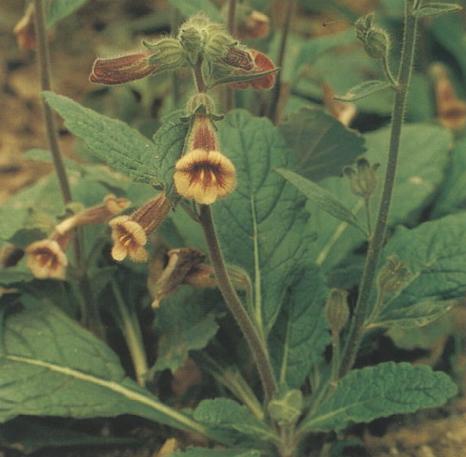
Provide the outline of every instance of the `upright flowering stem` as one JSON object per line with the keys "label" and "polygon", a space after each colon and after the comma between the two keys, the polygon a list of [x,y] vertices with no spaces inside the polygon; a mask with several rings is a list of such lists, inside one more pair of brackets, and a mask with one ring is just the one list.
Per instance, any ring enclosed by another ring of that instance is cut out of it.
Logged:
{"label": "upright flowering stem", "polygon": [[286,50],[293,14],[295,7],[295,0],[288,0],[286,14],[283,25],[282,30],[277,66],[280,70],[277,75],[276,83],[272,91],[272,94],[268,111],[268,116],[273,122],[277,123],[279,120],[279,112],[278,114],[280,98],[282,90],[282,79],[281,77],[283,65],[286,53]]}
{"label": "upright flowering stem", "polygon": [[271,399],[277,388],[270,360],[265,345],[233,286],[227,271],[215,228],[210,206],[206,205],[201,205],[200,212],[200,219],[205,235],[211,260],[221,293],[228,307],[239,326],[246,340],[255,360],[267,400]]}
{"label": "upright flowering stem", "polygon": [[[38,43],[37,48],[41,85],[41,90],[46,91],[51,90],[51,83],[50,60],[47,33],[46,31],[44,5],[43,0],[34,0],[35,12],[35,26]],[[53,160],[54,165],[59,181],[63,199],[65,204],[69,203],[72,200],[69,182],[58,142],[55,123],[51,108],[43,100],[43,106],[47,136],[49,145]]]}
{"label": "upright flowering stem", "polygon": [[405,7],[404,34],[402,52],[392,116],[390,142],[387,167],[385,177],[384,186],[379,208],[376,224],[373,235],[370,241],[357,301],[351,326],[342,358],[342,363],[340,367],[340,377],[345,374],[353,367],[365,330],[364,324],[369,311],[370,298],[374,283],[377,266],[384,244],[390,207],[392,198],[396,175],[401,133],[407,102],[407,98],[413,67],[416,47],[417,19],[412,13],[415,5],[415,0],[406,0]]}
{"label": "upright flowering stem", "polygon": [[[40,75],[41,90],[46,91],[51,90],[51,73],[50,56],[48,42],[44,4],[44,0],[34,0],[35,16],[35,29],[37,40],[37,52]],[[49,146],[60,187],[64,203],[68,204],[72,199],[71,191],[69,181],[58,142],[57,133],[55,122],[51,108],[43,100],[43,106],[45,125]],[[76,260],[78,267],[80,287],[79,288],[83,296],[85,303],[85,310],[88,315],[85,320],[98,336],[103,336],[103,329],[99,314],[94,301],[92,291],[86,273],[82,264],[81,247],[79,229],[74,240],[74,248]]]}

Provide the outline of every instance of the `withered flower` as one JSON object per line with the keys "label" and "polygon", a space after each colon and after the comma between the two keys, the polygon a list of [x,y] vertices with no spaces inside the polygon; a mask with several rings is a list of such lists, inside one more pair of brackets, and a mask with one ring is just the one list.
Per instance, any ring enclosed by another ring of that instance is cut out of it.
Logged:
{"label": "withered flower", "polygon": [[[276,79],[275,72],[270,73],[249,81],[231,83],[230,86],[235,89],[246,89],[250,88],[257,89],[270,89],[275,85]],[[270,71],[276,68],[272,60],[263,53],[254,49],[250,49],[249,51],[254,63],[253,68],[249,71],[244,71],[240,74],[248,75]]]}
{"label": "withered flower", "polygon": [[133,261],[140,262],[145,262],[148,258],[148,253],[144,247],[147,243],[149,234],[155,230],[163,221],[167,216],[171,208],[171,203],[163,192],[153,199],[149,201],[129,216],[119,216],[111,220],[109,224],[112,230],[112,241],[113,239],[112,257],[118,261],[123,261],[128,255]]}
{"label": "withered flower", "polygon": [[67,243],[67,240],[55,238],[57,239],[46,239],[35,242],[29,245],[25,250],[27,258],[26,262],[28,267],[36,278],[41,279],[46,279],[50,278],[57,279],[65,279],[68,261],[63,249]]}
{"label": "withered flower", "polygon": [[238,37],[241,39],[255,39],[264,38],[268,36],[270,32],[270,20],[268,16],[256,10],[251,10],[241,18],[240,16],[238,23]]}
{"label": "withered flower", "polygon": [[201,149],[194,149],[180,159],[176,164],[176,170],[174,176],[175,187],[178,193],[185,198],[194,200],[200,204],[212,204],[219,198],[225,197],[233,191],[236,185],[236,175],[235,168],[232,162],[220,152],[215,150],[209,151]]}
{"label": "withered flower", "polygon": [[121,84],[140,79],[149,76],[157,70],[158,66],[150,63],[151,52],[148,51],[144,52],[139,52],[113,58],[97,58],[94,62],[89,79],[91,82],[108,85],[114,85]]}
{"label": "withered flower", "polygon": [[445,127],[454,130],[460,130],[466,127],[466,102],[458,98],[446,70],[441,64],[435,64],[431,71],[435,81],[435,93],[438,116],[439,122]]}
{"label": "withered flower", "polygon": [[31,2],[26,9],[24,14],[15,26],[13,30],[16,37],[17,44],[20,49],[31,50],[36,48],[36,38],[34,24],[34,6]]}

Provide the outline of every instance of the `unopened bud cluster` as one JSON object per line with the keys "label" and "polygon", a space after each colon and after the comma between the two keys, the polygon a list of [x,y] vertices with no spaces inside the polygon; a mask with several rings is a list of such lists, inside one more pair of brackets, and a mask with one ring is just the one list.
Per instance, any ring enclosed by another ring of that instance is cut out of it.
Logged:
{"label": "unopened bud cluster", "polygon": [[371,57],[375,59],[382,59],[387,57],[390,49],[390,38],[386,31],[374,25],[375,15],[372,13],[358,19],[355,24],[357,38],[363,43],[366,53]]}
{"label": "unopened bud cluster", "polygon": [[351,190],[354,195],[361,197],[365,199],[369,199],[376,189],[377,185],[377,171],[379,167],[379,164],[375,164],[371,165],[366,158],[361,158],[356,161],[356,167],[348,166],[343,168],[343,173],[350,181]]}

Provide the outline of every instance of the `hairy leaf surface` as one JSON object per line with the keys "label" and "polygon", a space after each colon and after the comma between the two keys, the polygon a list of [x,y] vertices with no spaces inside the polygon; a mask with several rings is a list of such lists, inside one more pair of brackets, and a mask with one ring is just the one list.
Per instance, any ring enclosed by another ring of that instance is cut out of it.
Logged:
{"label": "hairy leaf surface", "polygon": [[[424,223],[414,229],[399,228],[389,242],[384,251],[384,257],[395,255],[406,264],[412,275],[410,282],[401,292],[386,303],[385,307],[377,322],[382,325],[393,324],[405,326],[415,326],[424,325],[448,311],[454,303],[452,300],[461,299],[466,292],[466,214],[460,213]],[[383,265],[383,258],[379,266]]]}
{"label": "hairy leaf surface", "polygon": [[365,152],[364,141],[363,137],[356,132],[345,127],[333,117],[322,110],[304,108],[297,113],[289,116],[287,120],[279,127],[288,145],[292,150],[297,158],[294,170],[303,176],[314,181],[318,181],[329,176],[339,176],[344,166],[350,164],[357,157]]}
{"label": "hairy leaf surface", "polygon": [[5,325],[0,358],[0,423],[19,415],[48,415],[80,418],[106,416],[110,417],[125,414],[133,414],[181,429],[205,431],[204,427],[177,411],[160,403],[157,398],[140,387],[126,376],[116,355],[104,344],[82,328],[55,307],[39,306],[20,312],[8,318]]}
{"label": "hairy leaf surface", "polygon": [[269,332],[278,314],[286,288],[292,279],[293,273],[306,256],[306,251],[310,236],[304,233],[308,215],[304,208],[304,197],[290,184],[273,170],[287,167],[290,154],[278,130],[267,119],[254,117],[244,111],[236,111],[228,114],[223,122],[219,124],[222,148],[235,164],[237,170],[238,188],[229,197],[218,202],[214,207],[218,230],[227,261],[241,266],[246,269],[252,279],[254,289],[255,317],[259,327]]}
{"label": "hairy leaf surface", "polygon": [[367,423],[377,418],[390,416],[394,414],[411,413],[420,409],[436,407],[441,405],[457,393],[457,387],[445,373],[432,371],[429,366],[413,366],[407,363],[386,362],[376,366],[353,370],[342,379],[329,397],[320,406],[312,416],[306,420],[303,426],[306,430],[321,431],[339,430],[353,423]]}
{"label": "hairy leaf surface", "polygon": [[297,388],[301,387],[312,366],[321,356],[330,339],[328,328],[324,314],[324,306],[328,293],[324,277],[316,267],[308,267],[301,272],[289,289],[289,293],[284,306],[270,337],[271,354],[277,371],[279,382],[284,383],[291,388]]}

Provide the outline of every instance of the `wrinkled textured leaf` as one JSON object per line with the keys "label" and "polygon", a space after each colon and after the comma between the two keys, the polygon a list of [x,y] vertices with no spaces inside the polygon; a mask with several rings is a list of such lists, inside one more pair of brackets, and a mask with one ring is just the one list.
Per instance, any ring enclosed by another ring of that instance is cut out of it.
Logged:
{"label": "wrinkled textured leaf", "polygon": [[104,344],[82,328],[56,308],[40,305],[9,317],[6,322],[0,356],[0,423],[19,415],[47,415],[79,418],[133,414],[175,427],[188,430],[204,430],[202,426],[175,410],[162,404],[153,395],[141,388],[133,381],[126,376],[116,355]]}
{"label": "wrinkled textured leaf", "polygon": [[304,209],[304,197],[290,184],[273,170],[288,166],[289,152],[280,134],[268,119],[254,117],[245,111],[235,111],[228,114],[219,125],[222,148],[235,164],[237,171],[238,189],[227,198],[218,202],[214,207],[215,218],[227,262],[240,265],[247,271],[253,281],[254,299],[254,316],[259,327],[268,332],[271,328],[279,312],[285,291],[299,265],[306,257],[306,249],[311,238],[304,230],[309,216]]}
{"label": "wrinkled textured leaf", "polygon": [[324,306],[328,293],[324,278],[317,268],[310,266],[301,272],[289,289],[289,293],[282,311],[270,336],[271,355],[277,372],[277,377],[281,383],[285,383],[289,388],[300,388],[312,367],[319,359],[330,340],[330,335],[324,313]]}
{"label": "wrinkled textured leaf", "polygon": [[[406,222],[410,218],[417,216],[435,192],[443,179],[444,169],[448,160],[448,152],[451,142],[451,134],[446,129],[422,124],[404,126],[402,136],[398,171],[389,220],[390,225]],[[356,247],[364,242],[363,234],[344,222],[340,222],[320,210],[312,203],[308,207],[312,215],[310,229],[318,233],[318,240],[310,246],[313,260],[327,271],[341,261]],[[351,193],[349,182],[344,178],[329,178],[319,183],[332,193],[340,202],[352,210],[364,224],[365,216],[363,201]],[[365,156],[372,163],[380,163],[382,167],[376,172],[381,183],[385,174],[389,136],[389,129],[382,130],[366,135],[368,152]],[[372,220],[375,221],[382,185],[380,184],[371,205]]]}
{"label": "wrinkled textured leaf", "polygon": [[305,108],[292,115],[279,127],[289,147],[294,151],[296,159],[295,171],[311,180],[318,181],[329,176],[339,176],[344,166],[352,163],[354,159],[365,152],[364,141],[361,135],[356,132],[345,127],[334,118],[322,110]]}
{"label": "wrinkled textured leaf", "polygon": [[187,287],[178,291],[173,295],[162,301],[160,308],[156,315],[156,332],[159,336],[158,347],[158,357],[154,368],[157,372],[168,369],[175,372],[187,359],[190,351],[203,349],[215,335],[218,329],[215,314],[207,304],[205,294],[193,292],[191,288]]}
{"label": "wrinkled textured leaf", "polygon": [[212,400],[203,400],[194,411],[194,419],[209,426],[209,427],[233,430],[245,435],[251,436],[257,439],[274,440],[274,432],[268,428],[265,423],[261,421],[251,414],[247,408],[232,400],[224,398],[217,398]]}
{"label": "wrinkled textured leaf", "polygon": [[201,12],[205,13],[208,17],[214,21],[221,22],[223,21],[223,19],[219,9],[217,7],[211,0],[169,0],[169,2],[173,7],[177,8],[184,17],[188,18],[192,16]]}
{"label": "wrinkled textured leaf", "polygon": [[382,324],[395,322],[400,325],[414,325],[418,319],[420,325],[426,324],[449,310],[453,304],[452,300],[463,298],[466,291],[466,214],[461,213],[424,223],[414,229],[399,228],[390,240],[384,251],[384,257],[394,255],[404,262],[413,275],[408,285],[401,291],[399,295],[392,298],[386,305],[378,320]]}
{"label": "wrinkled textured leaf", "polygon": [[66,97],[49,92],[44,92],[43,96],[49,105],[64,118],[66,127],[75,135],[83,140],[87,147],[101,160],[107,163],[118,171],[127,175],[138,181],[154,184],[158,183],[160,179],[158,170],[154,165],[160,151],[155,145],[136,130],[121,121],[113,119],[86,108]]}
{"label": "wrinkled textured leaf", "polygon": [[436,407],[443,404],[457,392],[457,387],[445,373],[432,371],[429,366],[413,366],[407,363],[401,363],[387,362],[376,366],[353,370],[340,381],[333,392],[311,417],[306,420],[303,426],[306,430],[320,431],[339,430],[353,423],[366,423],[380,417],[387,417],[394,414],[411,413],[424,408]]}
{"label": "wrinkled textured leaf", "polygon": [[73,13],[88,2],[88,0],[48,0],[47,19],[47,26],[51,27],[61,20],[65,18]]}
{"label": "wrinkled textured leaf", "polygon": [[353,87],[344,95],[335,97],[338,100],[349,102],[356,101],[369,96],[380,91],[388,89],[391,85],[388,81],[376,80],[370,80],[362,83]]}
{"label": "wrinkled textured leaf", "polygon": [[[354,226],[359,227],[359,224],[357,219],[350,209],[346,208],[333,194],[317,184],[291,171],[282,169],[277,169],[277,172],[286,179],[298,189],[312,202],[320,209],[326,212],[341,221],[343,221]],[[364,228],[360,230],[364,232]]]}

